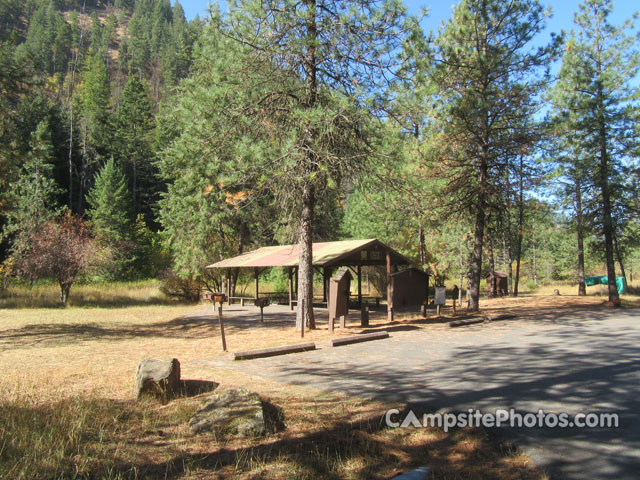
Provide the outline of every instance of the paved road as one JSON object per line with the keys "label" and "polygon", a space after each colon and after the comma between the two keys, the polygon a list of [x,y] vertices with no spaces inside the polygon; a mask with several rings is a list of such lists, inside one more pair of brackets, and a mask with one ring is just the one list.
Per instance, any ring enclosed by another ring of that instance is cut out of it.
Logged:
{"label": "paved road", "polygon": [[220,359],[202,362],[213,366],[240,369],[252,374],[294,384],[309,384],[319,388],[390,401],[415,405],[421,409],[463,411],[470,408],[490,412],[498,408],[512,408],[523,414],[541,409],[552,412],[617,412],[621,418],[618,429],[500,429],[500,433],[526,451],[541,468],[557,479],[639,479],[640,455],[640,310],[582,312],[570,317],[555,317],[551,315],[534,320],[515,320],[451,329],[441,326],[418,330],[393,332],[390,339],[286,356],[235,363]]}

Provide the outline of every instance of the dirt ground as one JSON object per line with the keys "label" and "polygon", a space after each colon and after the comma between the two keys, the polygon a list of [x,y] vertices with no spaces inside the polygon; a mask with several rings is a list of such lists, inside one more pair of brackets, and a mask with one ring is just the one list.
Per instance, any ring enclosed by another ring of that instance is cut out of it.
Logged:
{"label": "dirt ground", "polygon": [[[209,373],[188,365],[191,360],[229,354],[222,353],[218,321],[212,314],[211,306],[203,303],[199,306],[149,306],[118,308],[0,309],[0,364],[4,372],[0,388],[23,389],[40,392],[43,397],[58,397],[90,392],[105,397],[117,399],[129,398],[132,394],[135,369],[141,359],[175,357],[185,364],[183,378],[215,380],[206,377]],[[327,331],[326,310],[317,310],[318,329],[306,332],[304,340],[293,326],[293,317],[286,307],[269,307],[265,309],[265,323],[259,323],[258,308],[233,306],[224,308],[226,338],[229,352],[302,342],[324,342],[335,336],[362,332],[357,315],[351,314],[346,330],[336,329],[332,335]],[[587,309],[605,308],[603,299],[598,297],[533,296],[516,298],[482,299],[481,314],[513,313],[520,317],[553,315]],[[388,322],[384,311],[372,312],[369,331],[392,329],[407,322],[425,328],[443,324],[452,319],[468,316],[466,311],[458,309],[455,317],[447,306],[437,318],[434,310],[428,310],[427,319],[411,313],[399,313],[393,323]]]}
{"label": "dirt ground", "polygon": [[[156,305],[105,308],[29,309],[0,309],[0,367],[4,373],[0,383],[0,397],[27,416],[35,415],[40,404],[50,419],[57,408],[71,412],[71,407],[59,407],[67,398],[83,413],[98,401],[106,439],[97,444],[83,440],[77,443],[93,451],[74,455],[72,468],[91,476],[115,468],[116,478],[137,478],[139,473],[173,472],[169,478],[391,478],[394,474],[428,462],[436,469],[437,478],[544,478],[527,457],[498,445],[481,430],[465,429],[448,434],[431,429],[397,431],[381,428],[381,416],[389,405],[321,392],[308,387],[288,385],[237,372],[198,366],[194,360],[231,354],[222,352],[218,324],[210,303],[197,306]],[[182,378],[220,383],[220,388],[243,386],[257,392],[286,417],[286,430],[256,441],[228,440],[212,443],[210,439],[190,436],[185,433],[185,420],[199,407],[200,397],[188,398],[165,405],[138,406],[132,399],[135,369],[141,359],[175,357],[182,362]],[[326,344],[331,337],[368,331],[401,329],[406,326],[438,330],[438,335],[445,335],[450,319],[469,316],[463,309],[454,316],[449,306],[437,317],[431,308],[424,319],[413,313],[398,313],[394,322],[388,322],[384,309],[371,313],[370,328],[360,328],[357,311],[350,316],[347,329],[327,332],[326,310],[317,310],[318,330],[307,331],[303,340],[294,326],[294,316],[285,306],[265,308],[265,322],[260,324],[256,307],[224,307],[228,351],[234,351],[310,341]],[[575,311],[607,308],[600,297],[534,296],[481,300],[481,315],[513,313],[521,317],[552,316]],[[138,419],[122,424],[123,416]],[[93,431],[92,420],[87,420],[88,432]],[[33,439],[25,438],[26,452]],[[65,469],[66,459],[56,467]]]}

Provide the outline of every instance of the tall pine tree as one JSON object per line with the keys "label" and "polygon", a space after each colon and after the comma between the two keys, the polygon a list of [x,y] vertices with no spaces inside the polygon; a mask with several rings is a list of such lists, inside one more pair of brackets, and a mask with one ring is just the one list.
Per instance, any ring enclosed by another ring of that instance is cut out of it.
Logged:
{"label": "tall pine tree", "polygon": [[532,49],[526,45],[544,28],[545,13],[538,0],[517,0],[510,2],[495,0],[463,0],[456,7],[452,18],[442,32],[437,42],[436,59],[438,65],[433,77],[442,101],[438,118],[444,137],[441,142],[444,150],[440,157],[448,163],[442,171],[448,183],[443,196],[458,213],[472,216],[474,223],[474,244],[470,262],[468,310],[478,310],[487,212],[503,203],[501,184],[510,160],[516,158],[533,145],[536,136],[530,120],[536,108],[535,95],[544,85],[538,71],[547,65],[555,49],[552,45]]}
{"label": "tall pine tree", "polygon": [[619,301],[616,283],[614,250],[615,232],[614,212],[617,200],[621,200],[620,176],[628,159],[637,154],[640,144],[635,130],[638,120],[638,89],[630,84],[640,69],[640,55],[636,48],[635,37],[627,33],[634,27],[630,20],[618,27],[608,22],[614,3],[609,0],[586,0],[580,7],[575,17],[576,29],[564,55],[559,88],[565,90],[564,95],[557,97],[557,105],[570,110],[575,118],[571,141],[578,142],[589,168],[594,172],[593,181],[598,190],[596,218],[604,238],[605,259],[607,268],[609,300],[615,304]]}

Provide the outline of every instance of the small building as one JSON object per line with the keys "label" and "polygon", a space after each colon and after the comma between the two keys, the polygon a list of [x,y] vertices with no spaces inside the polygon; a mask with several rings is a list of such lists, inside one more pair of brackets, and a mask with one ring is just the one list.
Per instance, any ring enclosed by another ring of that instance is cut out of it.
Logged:
{"label": "small building", "polygon": [[[362,306],[362,266],[385,266],[387,278],[387,298],[394,298],[389,293],[391,285],[391,274],[396,271],[399,265],[410,265],[412,261],[376,239],[364,239],[362,240],[348,240],[332,242],[318,242],[312,244],[312,264],[315,270],[323,276],[323,302],[327,302],[327,296],[331,275],[338,267],[349,267],[354,270],[357,283],[357,294],[358,304]],[[297,289],[297,282],[299,255],[299,245],[266,246],[216,263],[205,267],[211,269],[221,269],[226,272],[227,286],[227,292],[231,291],[229,280],[233,269],[253,269],[255,284],[254,291],[256,300],[259,296],[259,288],[258,279],[260,272],[267,268],[280,267],[287,269],[289,280],[289,304],[292,311],[295,300],[294,296]],[[387,306],[389,318],[392,320],[393,302],[388,302]]]}
{"label": "small building", "polygon": [[391,274],[392,305],[396,307],[422,306],[427,300],[427,294],[429,286],[429,274],[415,267],[410,268]]}
{"label": "small building", "polygon": [[486,276],[487,288],[487,296],[490,298],[498,296],[508,296],[508,274],[504,272],[500,271],[494,271],[493,286],[490,285],[491,277],[490,273]]}

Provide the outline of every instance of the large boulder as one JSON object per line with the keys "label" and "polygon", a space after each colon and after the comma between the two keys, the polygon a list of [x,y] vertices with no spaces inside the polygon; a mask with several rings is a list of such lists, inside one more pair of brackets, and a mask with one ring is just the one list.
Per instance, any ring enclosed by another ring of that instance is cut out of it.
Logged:
{"label": "large boulder", "polygon": [[203,406],[190,420],[189,427],[192,434],[206,433],[210,432],[222,436],[228,435],[244,437],[251,437],[260,436],[266,434],[266,428],[262,402],[258,394],[242,388],[233,388],[218,394],[208,396]]}
{"label": "large boulder", "polygon": [[136,398],[139,399],[144,396],[153,396],[165,402],[179,391],[181,386],[180,375],[180,364],[177,358],[171,359],[146,359],[141,361],[136,372],[135,390]]}

